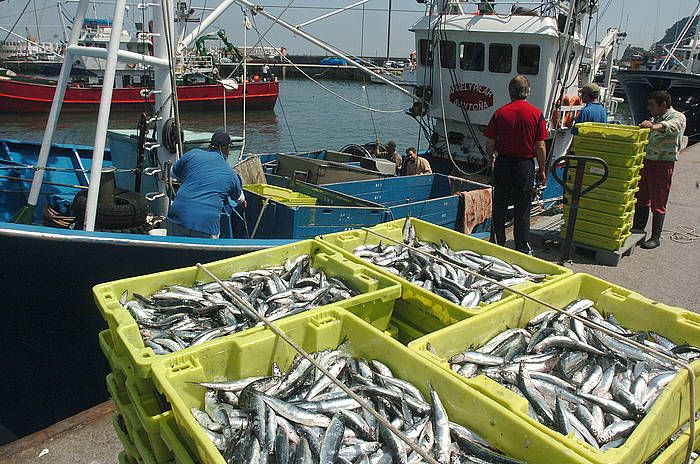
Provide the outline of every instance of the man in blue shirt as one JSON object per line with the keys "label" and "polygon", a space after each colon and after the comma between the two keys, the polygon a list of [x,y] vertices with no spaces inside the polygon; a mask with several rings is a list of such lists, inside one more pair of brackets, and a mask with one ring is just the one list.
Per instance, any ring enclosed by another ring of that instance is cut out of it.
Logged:
{"label": "man in blue shirt", "polygon": [[209,150],[193,149],[189,151],[172,166],[172,174],[180,180],[181,185],[170,208],[166,226],[168,235],[207,238],[218,238],[220,231],[220,214],[225,201],[230,198],[240,205],[247,206],[240,178],[226,162],[230,150],[231,138],[226,132],[215,132],[212,137]]}
{"label": "man in blue shirt", "polygon": [[[594,83],[588,83],[581,88],[581,99],[586,105],[581,111],[576,119],[575,123],[590,122],[608,123],[608,116],[607,111],[603,105],[598,101],[600,96],[600,87]],[[578,135],[578,131],[575,126],[572,130],[573,135]]]}

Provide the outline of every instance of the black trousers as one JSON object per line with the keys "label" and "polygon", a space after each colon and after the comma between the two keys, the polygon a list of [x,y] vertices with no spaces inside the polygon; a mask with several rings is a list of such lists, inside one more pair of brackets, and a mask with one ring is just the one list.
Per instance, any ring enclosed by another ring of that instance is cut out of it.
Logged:
{"label": "black trousers", "polygon": [[530,159],[502,156],[497,156],[495,163],[493,177],[493,182],[492,241],[500,245],[504,245],[506,241],[505,228],[505,221],[508,207],[512,204],[514,208],[514,237],[516,250],[526,253],[530,252],[529,240],[530,222],[530,214],[533,191],[535,168],[534,159]]}

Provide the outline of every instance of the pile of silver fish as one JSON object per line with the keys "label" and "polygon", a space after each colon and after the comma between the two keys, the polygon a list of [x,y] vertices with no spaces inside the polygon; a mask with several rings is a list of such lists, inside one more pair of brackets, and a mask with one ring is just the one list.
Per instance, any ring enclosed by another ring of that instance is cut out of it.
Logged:
{"label": "pile of silver fish", "polygon": [[[467,308],[476,308],[482,303],[488,304],[500,300],[503,293],[503,286],[509,287],[528,281],[540,281],[546,278],[547,274],[533,274],[517,265],[508,263],[496,257],[480,254],[470,250],[454,251],[442,240],[440,245],[417,239],[414,226],[407,219],[403,232],[403,244],[385,245],[381,242],[377,245],[363,245],[356,248],[354,254],[454,303]],[[464,271],[465,268],[480,275],[499,281],[500,285],[495,284]],[[438,257],[445,261],[437,261],[427,256]]]}
{"label": "pile of silver fish", "polygon": [[[349,463],[362,464],[423,463],[421,456],[345,393],[304,358],[297,357],[285,375],[274,364],[272,375],[228,381],[199,383],[207,389],[204,398],[204,411],[192,408],[192,414],[228,463],[324,464]],[[421,393],[413,384],[395,377],[387,366],[379,362],[349,357],[342,346],[336,350],[328,350],[312,353],[313,357],[415,443],[442,464],[457,463],[488,463],[513,464],[521,462],[505,456],[471,431],[450,421],[438,395],[431,387],[431,403],[426,402]]]}
{"label": "pile of silver fish", "polygon": [[[590,328],[574,318],[555,311],[549,311],[540,314],[528,322],[526,327],[506,330],[479,348],[470,347],[449,359],[452,370],[467,378],[483,374],[525,397],[529,401],[531,415],[541,423],[566,435],[572,432],[581,440],[602,450],[621,446],[648,412],[665,386],[673,379],[677,372],[677,366],[649,352],[642,351],[596,329]],[[700,349],[687,345],[678,345],[656,333],[634,332],[626,329],[610,314],[606,319],[594,308],[591,300],[576,300],[566,307],[567,313],[583,317],[627,338],[638,342],[678,360],[689,362],[700,357]],[[435,353],[434,348],[430,345],[428,349]]]}
{"label": "pile of silver fish", "polygon": [[[238,332],[263,324],[243,309],[240,304],[226,294],[220,284],[213,282],[188,287],[171,284],[147,298],[135,293],[132,300],[128,301],[128,291],[121,296],[121,304],[127,308],[139,327],[145,346],[152,348],[155,354],[161,355],[198,345],[219,337]],[[314,269],[310,255],[302,255],[293,260],[286,260],[282,266],[234,273],[229,279],[223,282],[227,289],[249,303],[260,313],[272,321],[289,316],[320,306],[340,301],[355,296],[358,292],[345,282],[337,278],[327,276],[322,270]]]}

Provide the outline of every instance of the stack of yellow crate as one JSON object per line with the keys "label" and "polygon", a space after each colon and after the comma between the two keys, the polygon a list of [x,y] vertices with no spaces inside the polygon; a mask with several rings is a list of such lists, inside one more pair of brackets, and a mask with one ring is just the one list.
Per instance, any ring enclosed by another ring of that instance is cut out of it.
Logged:
{"label": "stack of yellow crate", "polygon": [[[649,131],[635,126],[595,123],[582,123],[577,125],[578,135],[574,137],[573,150],[577,156],[599,157],[608,163],[608,176],[607,180],[580,199],[574,234],[575,242],[610,251],[618,251],[630,235],[638,187]],[[604,175],[604,170],[598,163],[586,162],[582,188],[592,185]],[[567,174],[567,184],[572,188],[576,173],[574,168],[570,167]],[[569,209],[565,204],[564,211],[565,223],[561,231],[562,239],[566,234]],[[572,198],[566,194],[567,206]]]}

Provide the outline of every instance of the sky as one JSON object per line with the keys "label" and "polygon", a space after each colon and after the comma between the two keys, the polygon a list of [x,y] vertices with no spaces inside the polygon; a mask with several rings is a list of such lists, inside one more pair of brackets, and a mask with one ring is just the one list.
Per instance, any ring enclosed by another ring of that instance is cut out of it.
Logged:
{"label": "sky", "polygon": [[[388,3],[392,1],[391,42],[391,57],[406,57],[414,48],[413,36],[408,30],[423,14],[424,6],[412,0],[368,0],[364,5],[307,26],[303,30],[355,55],[386,56]],[[601,38],[610,26],[621,26],[622,31],[627,32],[627,38],[623,45],[634,45],[646,48],[663,35],[664,31],[680,18],[691,15],[699,0],[600,0],[600,10],[598,16],[598,37]],[[28,30],[33,35],[37,35],[36,23],[40,24],[39,35],[42,40],[53,41],[63,39],[55,0],[0,0],[0,27],[10,28],[29,1],[29,5],[14,31],[25,36]],[[292,7],[283,12],[288,0],[255,0],[273,14],[283,13],[283,20],[296,25],[335,9],[355,3],[358,0],[292,0]],[[275,24],[267,37],[273,45],[286,47],[291,54],[327,54],[304,40]],[[239,8],[231,7],[215,24],[212,29],[223,28],[235,44],[243,44],[242,15]],[[137,0],[131,0],[132,4],[126,16],[126,27],[134,31],[134,22],[141,21],[141,11],[136,8]],[[99,0],[100,4],[94,6],[98,17],[110,17],[113,7],[108,4],[110,0]],[[219,4],[220,0],[187,0],[194,6],[211,8]],[[255,22],[260,31],[266,31],[271,22],[257,15]],[[71,17],[78,3],[62,0]],[[257,33],[252,29],[248,34],[248,43],[257,41]],[[8,34],[0,28],[0,41]]]}

